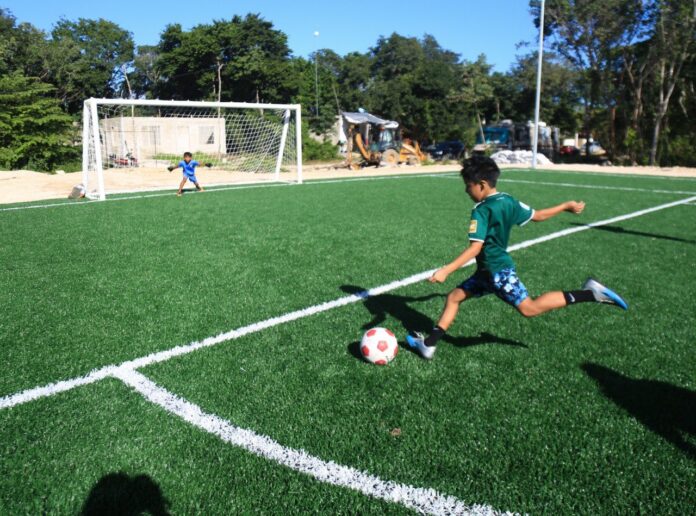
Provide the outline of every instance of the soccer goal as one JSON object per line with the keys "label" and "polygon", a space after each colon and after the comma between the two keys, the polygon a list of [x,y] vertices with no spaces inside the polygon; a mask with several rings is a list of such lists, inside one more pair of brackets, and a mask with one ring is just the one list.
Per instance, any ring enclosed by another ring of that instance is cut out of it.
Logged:
{"label": "soccer goal", "polygon": [[83,185],[88,198],[104,200],[108,194],[153,190],[177,189],[181,174],[180,168],[171,174],[166,168],[178,165],[185,152],[191,152],[200,165],[196,174],[203,187],[262,182],[302,182],[301,107],[295,104],[270,104],[152,100],[92,99],[84,101],[83,122]]}

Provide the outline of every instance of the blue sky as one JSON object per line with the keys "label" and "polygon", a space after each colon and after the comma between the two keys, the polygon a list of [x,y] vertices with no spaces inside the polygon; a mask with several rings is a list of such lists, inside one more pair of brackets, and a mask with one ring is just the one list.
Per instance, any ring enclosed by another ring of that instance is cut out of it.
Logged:
{"label": "blue sky", "polygon": [[[163,29],[169,23],[180,23],[185,29],[217,19],[228,19],[236,14],[258,13],[288,35],[289,46],[295,55],[306,56],[316,48],[329,48],[342,55],[352,51],[365,52],[382,35],[387,36],[394,32],[408,36],[421,36],[426,33],[432,34],[443,47],[461,54],[463,58],[472,60],[484,52],[497,71],[507,71],[517,54],[527,53],[531,47],[519,49],[515,46],[522,41],[532,42],[537,36],[528,8],[528,0],[433,0],[427,1],[399,0],[354,1],[264,0],[171,0],[167,1],[129,0],[0,0],[0,7],[9,8],[19,21],[25,21],[48,31],[58,19],[101,18],[111,20],[132,33],[137,44],[156,44]],[[319,38],[312,35],[319,30]]]}

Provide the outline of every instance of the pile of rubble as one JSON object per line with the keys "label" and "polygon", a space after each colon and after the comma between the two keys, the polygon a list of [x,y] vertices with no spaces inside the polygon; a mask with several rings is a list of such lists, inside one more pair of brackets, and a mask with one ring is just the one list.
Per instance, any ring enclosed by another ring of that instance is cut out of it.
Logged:
{"label": "pile of rubble", "polygon": [[[512,164],[531,165],[533,155],[532,151],[524,150],[508,151],[510,150],[502,150],[493,154],[491,157],[498,165],[507,164]],[[542,165],[548,165],[553,163],[544,155],[538,152],[537,157],[537,164]]]}

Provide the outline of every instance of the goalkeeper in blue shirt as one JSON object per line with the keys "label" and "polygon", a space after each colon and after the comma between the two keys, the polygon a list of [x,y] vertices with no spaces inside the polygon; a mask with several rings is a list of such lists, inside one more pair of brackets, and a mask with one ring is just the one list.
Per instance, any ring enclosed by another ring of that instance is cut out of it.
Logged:
{"label": "goalkeeper in blue shirt", "polygon": [[[182,168],[183,176],[177,192],[177,196],[181,196],[184,187],[187,181],[191,181],[199,192],[205,191],[200,185],[196,177],[195,172],[196,167],[199,166],[199,162],[194,160],[191,152],[185,152],[183,156],[183,160],[180,161],[177,166],[169,166],[168,169],[171,172],[177,168]],[[204,165],[209,168],[213,166],[210,162]]]}

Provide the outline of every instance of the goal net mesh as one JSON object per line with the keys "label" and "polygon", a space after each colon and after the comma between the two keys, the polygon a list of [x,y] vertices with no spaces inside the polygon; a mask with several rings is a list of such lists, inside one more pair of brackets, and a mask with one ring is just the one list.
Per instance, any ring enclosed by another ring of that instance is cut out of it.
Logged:
{"label": "goal net mesh", "polygon": [[166,168],[179,165],[185,152],[190,152],[198,163],[197,176],[202,185],[208,186],[265,181],[297,181],[296,111],[292,109],[280,108],[209,106],[95,104],[96,108],[85,103],[84,122],[86,126],[83,155],[87,196],[98,197],[100,193],[109,193],[174,188],[178,186],[180,170],[170,174]]}

